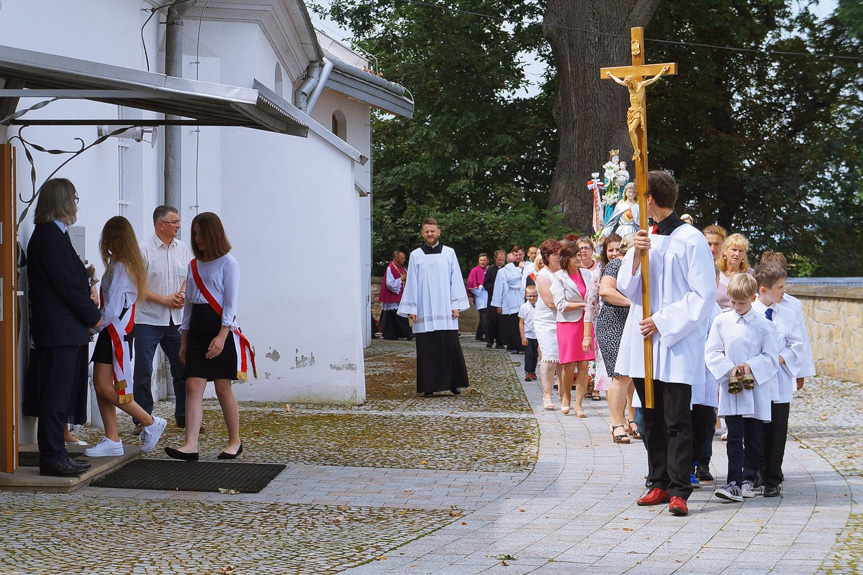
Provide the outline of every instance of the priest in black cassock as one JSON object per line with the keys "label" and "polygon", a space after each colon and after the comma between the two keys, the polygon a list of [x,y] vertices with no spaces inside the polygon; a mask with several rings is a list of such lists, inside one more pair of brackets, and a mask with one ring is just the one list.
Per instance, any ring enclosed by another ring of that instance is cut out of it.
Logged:
{"label": "priest in black cassock", "polygon": [[458,396],[460,388],[469,386],[467,371],[458,335],[458,319],[460,312],[469,308],[469,302],[457,258],[453,249],[442,245],[439,241],[441,231],[436,218],[427,218],[422,221],[421,233],[425,243],[410,254],[406,281],[397,314],[412,319],[417,351],[417,392],[429,397],[436,391],[449,391]]}

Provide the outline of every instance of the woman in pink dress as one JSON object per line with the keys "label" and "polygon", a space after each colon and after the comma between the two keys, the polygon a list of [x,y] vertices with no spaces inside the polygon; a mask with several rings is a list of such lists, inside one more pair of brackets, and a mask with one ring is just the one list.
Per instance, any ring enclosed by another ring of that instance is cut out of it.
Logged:
{"label": "woman in pink dress", "polygon": [[563,378],[559,385],[561,400],[562,412],[565,416],[570,411],[571,389],[567,382],[571,382],[577,366],[579,372],[575,379],[576,387],[576,396],[573,408],[578,417],[586,417],[582,405],[588,382],[588,362],[594,359],[592,322],[596,311],[595,306],[597,288],[588,270],[580,267],[581,261],[578,245],[571,243],[563,247],[560,252],[561,270],[555,273],[551,289],[558,312],[557,329],[559,360],[563,374]]}

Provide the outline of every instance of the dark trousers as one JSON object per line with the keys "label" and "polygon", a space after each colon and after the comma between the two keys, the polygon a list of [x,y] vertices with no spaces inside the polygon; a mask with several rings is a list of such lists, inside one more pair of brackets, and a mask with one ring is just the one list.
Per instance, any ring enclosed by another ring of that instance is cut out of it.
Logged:
{"label": "dark trousers", "polygon": [[790,403],[772,403],[771,410],[771,422],[764,424],[763,433],[762,481],[765,486],[778,486],[783,482],[784,478],[782,471],[790,411]]}
{"label": "dark trousers", "polygon": [[396,309],[381,311],[381,331],[383,339],[392,340],[396,340],[402,338],[413,339],[413,334],[407,317],[399,316]]}
{"label": "dark trousers", "polygon": [[[641,431],[645,441],[648,454],[648,480],[656,487],[667,490],[670,496],[677,496],[687,499],[692,491],[690,481],[693,433],[690,411],[691,386],[681,383],[669,383],[653,379],[654,407],[641,409],[645,424]],[[636,390],[643,405],[645,405],[645,383],[643,378],[633,378]]]}
{"label": "dark trousers", "polygon": [[[692,406],[691,415],[693,433],[692,456],[692,465],[695,466],[702,460],[706,441],[712,441],[714,432],[716,417],[716,413],[713,407],[697,404]],[[709,455],[706,462],[709,462]]]}
{"label": "dark trousers", "polygon": [[175,418],[178,425],[185,425],[186,385],[183,375],[184,367],[179,358],[179,353],[181,338],[179,327],[175,325],[163,326],[157,326],[142,324],[137,324],[135,328],[134,351],[136,360],[134,365],[133,384],[133,390],[135,401],[148,413],[152,414],[154,402],[152,392],[152,383],[153,360],[157,346],[161,347],[169,361],[171,370],[175,400]]}
{"label": "dark trousers", "polygon": [[486,339],[488,331],[488,313],[489,307],[482,309],[478,310],[479,317],[479,321],[475,336],[476,340]]}
{"label": "dark trousers", "polygon": [[725,416],[725,420],[728,428],[728,435],[726,447],[728,459],[728,466],[727,483],[735,482],[739,486],[744,481],[755,482],[757,471],[760,465],[764,423],[760,420],[737,415]]}
{"label": "dark trousers", "polygon": [[501,339],[499,335],[500,321],[502,315],[497,313],[497,308],[491,306],[487,308],[487,327],[486,338],[487,344],[501,344]]}
{"label": "dark trousers", "polygon": [[521,344],[521,337],[519,327],[519,319],[518,314],[517,312],[503,315],[500,325],[506,332],[505,338],[501,338],[507,346],[509,350],[516,351],[523,351],[523,347]]}
{"label": "dark trousers", "polygon": [[74,376],[81,346],[60,346],[37,349],[39,365],[39,403],[37,437],[40,455],[40,465],[45,465],[66,459],[68,455],[65,446],[64,431],[68,418],[68,412],[74,384]]}
{"label": "dark trousers", "polygon": [[525,349],[525,360],[524,365],[525,373],[535,373],[538,359],[538,340],[529,338],[527,340],[527,345]]}

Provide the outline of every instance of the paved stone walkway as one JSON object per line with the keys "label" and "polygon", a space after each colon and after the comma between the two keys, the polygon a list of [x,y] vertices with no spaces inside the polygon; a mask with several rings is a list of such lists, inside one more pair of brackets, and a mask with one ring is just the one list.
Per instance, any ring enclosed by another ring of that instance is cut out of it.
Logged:
{"label": "paved stone walkway", "polygon": [[[785,496],[776,499],[754,498],[742,504],[720,502],[706,485],[689,499],[690,515],[682,519],[669,515],[663,506],[640,508],[634,504],[643,491],[646,454],[640,442],[622,446],[611,443],[606,402],[586,402],[588,419],[542,411],[540,386],[529,382],[524,389],[540,425],[541,440],[538,463],[532,473],[515,487],[487,504],[481,503],[459,520],[433,534],[388,553],[385,558],[347,572],[353,574],[400,573],[468,574],[501,572],[546,574],[677,573],[785,573],[817,573],[848,520],[852,505],[850,484],[820,455],[789,439],[785,463]],[[726,462],[723,443],[714,443],[713,474],[724,478]]]}
{"label": "paved stone walkway", "polygon": [[[707,487],[693,494],[688,518],[671,517],[664,507],[639,508],[634,503],[643,491],[646,456],[641,442],[618,446],[611,442],[606,402],[586,402],[587,419],[542,411],[539,385],[519,382],[523,372],[512,360],[521,359],[462,340],[474,384],[469,395],[416,398],[404,366],[410,363],[412,344],[376,341],[367,353],[374,399],[360,407],[244,405],[242,418],[249,423],[246,461],[281,461],[289,467],[259,494],[224,494],[83,488],[71,494],[0,493],[0,573],[391,573],[626,574],[649,573],[860,573],[863,512],[862,466],[848,423],[856,420],[863,406],[862,386],[818,378],[808,384],[793,407],[791,429],[799,437],[788,441],[784,498],[754,498],[741,504],[721,503]],[[216,406],[208,406],[205,418],[210,429],[201,453],[216,454],[224,441]],[[724,443],[714,443],[713,473],[721,480],[725,474]],[[177,442],[180,430],[172,430],[163,442]]]}

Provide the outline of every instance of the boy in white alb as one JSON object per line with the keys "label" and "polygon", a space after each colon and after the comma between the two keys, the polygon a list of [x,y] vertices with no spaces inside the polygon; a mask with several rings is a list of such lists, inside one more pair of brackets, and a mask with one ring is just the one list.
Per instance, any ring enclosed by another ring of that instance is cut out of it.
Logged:
{"label": "boy in white alb", "polygon": [[710,372],[720,383],[719,415],[724,417],[728,428],[727,452],[728,456],[727,484],[715,492],[718,498],[738,502],[755,495],[753,490],[757,471],[760,466],[763,424],[770,421],[772,397],[776,389],[779,353],[775,328],[764,316],[752,309],[757,289],[756,280],[749,274],[742,273],[733,276],[727,288],[732,309],[714,318],[705,346],[705,361]]}
{"label": "boy in white alb", "polygon": [[758,313],[763,315],[775,325],[779,350],[778,393],[774,396],[771,406],[771,420],[764,428],[762,479],[764,487],[764,497],[775,497],[780,495],[780,488],[783,478],[782,470],[790,409],[793,392],[797,386],[796,379],[806,362],[806,354],[799,317],[791,308],[779,305],[784,300],[785,284],[787,273],[780,264],[768,262],[759,265],[755,270],[755,276],[758,286],[758,296],[752,307]]}
{"label": "boy in white alb", "polygon": [[526,286],[525,292],[526,302],[522,304],[518,312],[519,322],[519,330],[521,337],[521,342],[525,349],[525,361],[524,365],[525,373],[524,381],[532,381],[538,379],[535,373],[538,357],[538,343],[534,327],[534,318],[535,306],[538,298],[538,294],[535,285]]}

